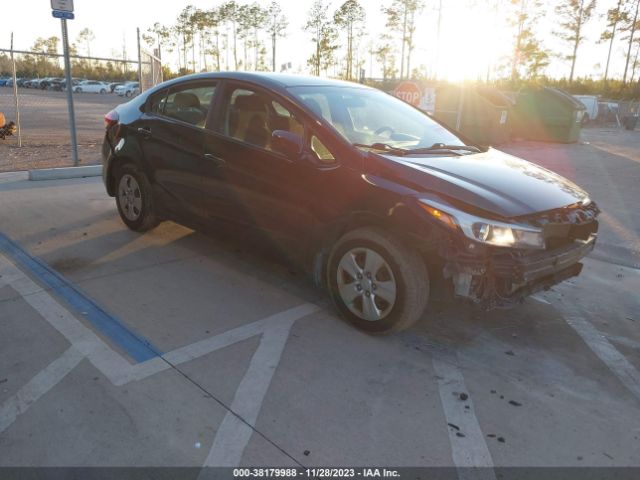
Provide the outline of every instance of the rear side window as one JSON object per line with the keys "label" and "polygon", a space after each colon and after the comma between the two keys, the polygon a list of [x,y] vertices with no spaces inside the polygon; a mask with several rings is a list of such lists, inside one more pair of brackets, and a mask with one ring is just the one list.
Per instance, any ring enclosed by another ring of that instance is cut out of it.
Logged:
{"label": "rear side window", "polygon": [[158,115],[162,115],[164,111],[164,107],[166,103],[166,99],[168,90],[164,90],[160,92],[153,95],[150,99],[148,108],[147,112]]}
{"label": "rear side window", "polygon": [[159,98],[153,98],[151,104],[150,108],[152,112],[168,117],[173,118],[200,128],[204,128],[206,123],[207,114],[217,86],[213,83],[208,85],[188,86],[179,86],[170,89],[167,96],[159,95]]}

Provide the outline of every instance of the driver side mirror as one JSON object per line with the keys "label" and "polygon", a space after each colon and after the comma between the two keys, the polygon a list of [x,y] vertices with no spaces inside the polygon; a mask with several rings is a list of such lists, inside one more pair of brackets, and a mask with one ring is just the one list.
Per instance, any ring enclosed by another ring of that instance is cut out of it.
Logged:
{"label": "driver side mirror", "polygon": [[274,150],[293,160],[297,160],[301,156],[303,145],[303,137],[298,134],[282,130],[276,130],[272,132],[272,146]]}

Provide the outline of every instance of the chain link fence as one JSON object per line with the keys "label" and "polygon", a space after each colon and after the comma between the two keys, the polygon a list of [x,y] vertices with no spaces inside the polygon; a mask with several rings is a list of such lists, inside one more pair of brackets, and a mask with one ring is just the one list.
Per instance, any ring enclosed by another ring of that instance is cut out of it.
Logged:
{"label": "chain link fence", "polygon": [[[0,108],[7,120],[16,122],[19,126],[19,133],[0,141],[0,171],[10,171],[59,166],[71,165],[71,137],[62,54],[0,49]],[[90,57],[71,55],[71,69],[79,159],[81,164],[91,164],[100,162],[100,150],[104,129],[103,116],[119,104],[162,81],[162,65],[160,59],[151,53],[141,50],[138,60]]]}
{"label": "chain link fence", "polygon": [[162,82],[163,80],[162,61],[157,56],[145,50],[140,50],[140,83],[141,91],[145,91]]}

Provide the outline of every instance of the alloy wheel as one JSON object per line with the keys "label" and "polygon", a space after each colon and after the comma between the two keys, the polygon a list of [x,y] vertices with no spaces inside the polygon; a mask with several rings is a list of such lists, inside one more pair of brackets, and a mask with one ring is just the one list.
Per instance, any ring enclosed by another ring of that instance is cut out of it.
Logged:
{"label": "alloy wheel", "polygon": [[124,174],[120,180],[119,184],[118,193],[122,210],[127,219],[131,221],[136,221],[140,216],[142,212],[142,196],[140,186],[134,177],[129,174]]}
{"label": "alloy wheel", "polygon": [[382,320],[390,313],[396,301],[397,295],[397,284],[391,268],[382,256],[370,248],[353,248],[345,253],[338,264],[337,273],[337,284],[340,297],[351,312],[363,320],[372,321]]}

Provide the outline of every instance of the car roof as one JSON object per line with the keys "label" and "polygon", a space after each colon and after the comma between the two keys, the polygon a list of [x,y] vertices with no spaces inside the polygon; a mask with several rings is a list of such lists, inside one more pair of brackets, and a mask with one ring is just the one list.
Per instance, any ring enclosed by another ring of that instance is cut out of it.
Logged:
{"label": "car roof", "polygon": [[182,81],[202,79],[222,79],[246,81],[260,85],[268,88],[283,89],[301,86],[325,86],[370,88],[358,83],[357,83],[318,77],[314,76],[260,72],[206,72],[179,77],[168,82],[168,84],[178,83]]}

